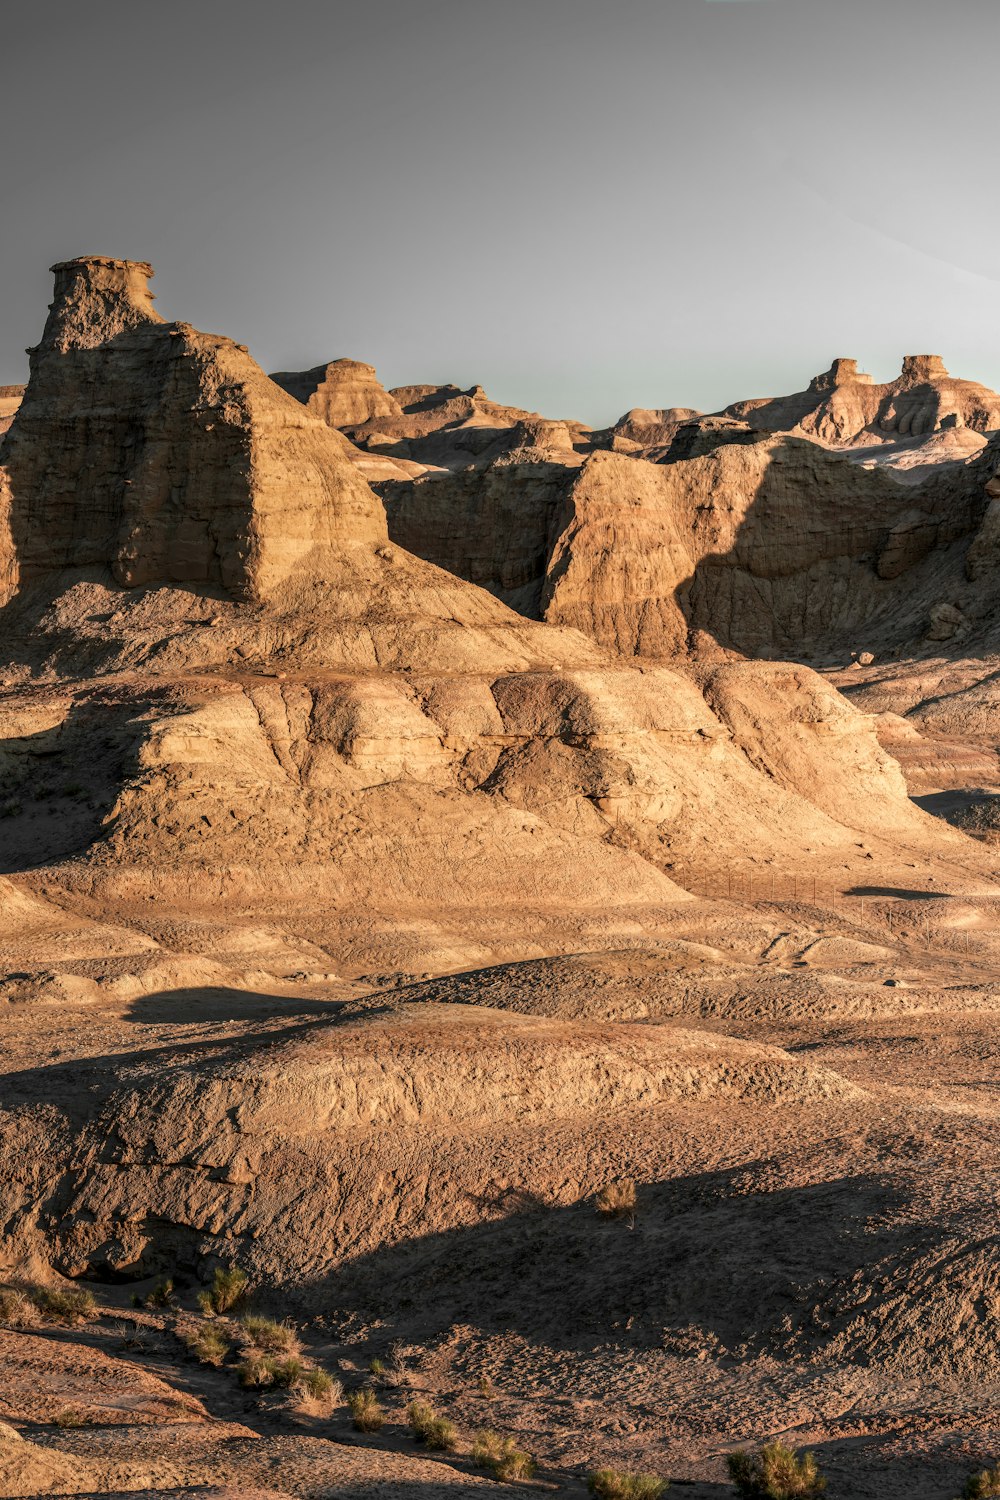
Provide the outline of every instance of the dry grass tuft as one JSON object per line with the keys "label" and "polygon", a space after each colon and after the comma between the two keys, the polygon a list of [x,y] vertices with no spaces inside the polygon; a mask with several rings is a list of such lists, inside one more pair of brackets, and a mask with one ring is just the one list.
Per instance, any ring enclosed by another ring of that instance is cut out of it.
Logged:
{"label": "dry grass tuft", "polygon": [[282,1359],[264,1355],[252,1355],[238,1366],[238,1374],[241,1384],[247,1388],[268,1388],[291,1389],[300,1385],[305,1373],[302,1361],[294,1357]]}
{"label": "dry grass tuft", "polygon": [[617,1179],[603,1187],[595,1196],[595,1206],[601,1216],[611,1218],[623,1216],[634,1213],[636,1206],[636,1183],[630,1179]]}
{"label": "dry grass tuft", "polygon": [[453,1423],[449,1419],[439,1416],[428,1403],[415,1400],[407,1407],[407,1420],[416,1440],[425,1444],[428,1448],[443,1451],[453,1451],[457,1443],[457,1434]]}
{"label": "dry grass tuft", "polygon": [[347,1400],[355,1429],[361,1432],[378,1432],[384,1424],[384,1414],[374,1390],[370,1386],[348,1393]]}
{"label": "dry grass tuft", "polygon": [[64,1408],[55,1415],[54,1420],[55,1425],[63,1429],[79,1428],[88,1424],[88,1418],[75,1408]]}
{"label": "dry grass tuft", "polygon": [[220,1367],[224,1363],[230,1352],[231,1346],[230,1342],[223,1332],[215,1326],[207,1325],[182,1335],[183,1341],[190,1352],[202,1363],[216,1367]]}
{"label": "dry grass tuft", "polygon": [[822,1494],[826,1487],[826,1480],[820,1475],[814,1455],[808,1452],[800,1455],[780,1442],[765,1445],[757,1455],[741,1450],[727,1456],[727,1465],[731,1481],[744,1500],[809,1500]]}
{"label": "dry grass tuft", "polygon": [[969,1476],[963,1489],[962,1500],[994,1500],[994,1497],[1000,1497],[1000,1462],[990,1468],[984,1469]]}
{"label": "dry grass tuft", "polygon": [[304,1372],[298,1388],[300,1393],[299,1410],[309,1415],[326,1415],[343,1400],[343,1388],[341,1383],[324,1370],[314,1368]]}
{"label": "dry grass tuft", "polygon": [[41,1320],[38,1308],[25,1292],[17,1288],[3,1287],[0,1291],[0,1323],[16,1329],[21,1329],[36,1326]]}
{"label": "dry grass tuft", "polygon": [[294,1329],[288,1324],[261,1316],[247,1315],[241,1319],[240,1326],[251,1343],[266,1353],[281,1354],[292,1356],[301,1353],[301,1343]]}
{"label": "dry grass tuft", "polygon": [[225,1314],[235,1307],[246,1294],[249,1285],[247,1275],[238,1267],[232,1266],[227,1269],[217,1267],[214,1274],[212,1287],[198,1294],[198,1304],[206,1313]]}
{"label": "dry grass tuft", "polygon": [[525,1451],[518,1449],[512,1438],[502,1436],[492,1429],[485,1429],[476,1434],[472,1451],[473,1462],[491,1471],[496,1479],[503,1481],[530,1479],[534,1475],[536,1466],[533,1457]]}
{"label": "dry grass tuft", "polygon": [[669,1486],[667,1481],[655,1475],[647,1473],[629,1473],[606,1468],[592,1472],[588,1477],[588,1488],[596,1500],[658,1500]]}
{"label": "dry grass tuft", "polygon": [[91,1320],[96,1316],[96,1300],[89,1291],[79,1289],[63,1290],[35,1287],[29,1293],[30,1298],[43,1322],[67,1325],[74,1325]]}

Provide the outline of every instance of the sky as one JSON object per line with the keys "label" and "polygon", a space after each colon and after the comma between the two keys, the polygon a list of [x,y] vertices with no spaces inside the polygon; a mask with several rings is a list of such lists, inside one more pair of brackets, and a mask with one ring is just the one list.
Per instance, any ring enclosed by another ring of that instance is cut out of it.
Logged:
{"label": "sky", "polygon": [[853,356],[879,380],[892,378],[905,353],[940,353],[952,372],[1000,388],[1000,210],[995,180],[1000,141],[996,80],[1000,41],[999,0],[596,0],[237,0],[96,0],[89,6],[53,0],[0,13],[0,184],[0,384],[26,379],[25,348],[41,335],[54,261],[88,253],[152,261],[159,312],[245,343],[266,370],[306,368],[344,355],[374,363],[384,384],[481,382],[496,400],[603,425],[633,406],[717,409],[734,399],[797,390],[836,356]]}

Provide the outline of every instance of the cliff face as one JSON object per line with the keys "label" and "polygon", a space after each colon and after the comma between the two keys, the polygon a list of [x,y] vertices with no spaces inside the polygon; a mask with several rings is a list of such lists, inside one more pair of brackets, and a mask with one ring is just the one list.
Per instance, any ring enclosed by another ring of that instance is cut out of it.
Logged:
{"label": "cliff face", "polygon": [[867,464],[802,438],[760,435],[755,442],[723,443],[696,457],[659,465],[617,453],[594,453],[577,467],[537,463],[493,464],[484,471],[385,486],[390,532],[401,544],[492,590],[516,608],[555,624],[572,626],[622,655],[675,656],[706,642],[742,651],[791,655],[919,644],[935,630],[938,607],[949,602],[950,634],[990,617],[993,593],[980,580],[994,571],[996,519],[987,509],[987,486],[1000,454],[993,450],[908,471]]}
{"label": "cliff face", "polygon": [[227,339],[197,332],[187,324],[163,322],[151,304],[149,265],[92,257],[57,265],[54,298],[41,342],[31,353],[31,380],[0,453],[0,557],[3,597],[9,597],[19,582],[64,569],[109,569],[115,582],[130,587],[162,582],[220,586],[238,598],[266,598],[292,573],[320,569],[331,549],[385,540],[384,521],[377,501],[344,454],[344,442],[266,378],[243,348]]}

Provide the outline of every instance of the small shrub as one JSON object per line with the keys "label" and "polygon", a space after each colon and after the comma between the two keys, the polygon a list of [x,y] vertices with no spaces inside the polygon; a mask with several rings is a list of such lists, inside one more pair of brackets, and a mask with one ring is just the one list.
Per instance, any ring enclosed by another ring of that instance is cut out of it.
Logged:
{"label": "small shrub", "polygon": [[241,1384],[246,1388],[260,1388],[275,1387],[283,1389],[291,1389],[301,1382],[304,1371],[302,1362],[294,1357],[281,1360],[268,1356],[252,1355],[238,1366],[238,1374]]}
{"label": "small shrub", "polygon": [[197,1300],[203,1311],[224,1314],[232,1309],[246,1293],[248,1286],[248,1277],[238,1266],[232,1266],[227,1269],[216,1267],[211,1288],[199,1293]]}
{"label": "small shrub", "polygon": [[269,1353],[292,1355],[300,1353],[301,1344],[294,1330],[290,1325],[260,1316],[247,1315],[241,1319],[241,1326],[250,1341],[260,1349]]}
{"label": "small shrub", "polygon": [[21,802],[17,798],[12,798],[4,801],[0,806],[0,817],[6,818],[19,816],[23,810]]}
{"label": "small shrub", "polygon": [[512,1437],[504,1437],[489,1428],[476,1434],[472,1454],[474,1463],[491,1471],[496,1479],[506,1481],[531,1478],[535,1471],[535,1461],[530,1454],[517,1448]]}
{"label": "small shrub", "polygon": [[366,1387],[349,1393],[347,1400],[355,1429],[361,1432],[377,1432],[382,1428],[384,1421],[384,1414],[373,1388]]}
{"label": "small shrub", "polygon": [[369,1366],[369,1370],[372,1375],[377,1378],[385,1374],[386,1367],[383,1361],[376,1357],[371,1359]]}
{"label": "small shrub", "polygon": [[420,1401],[412,1401],[407,1409],[407,1420],[416,1440],[423,1443],[429,1448],[444,1451],[453,1451],[457,1442],[457,1434],[453,1423],[446,1418],[438,1416],[428,1404]]}
{"label": "small shrub", "polygon": [[481,1398],[488,1400],[494,1399],[496,1395],[496,1390],[491,1380],[485,1375],[481,1375],[478,1380],[477,1387],[478,1393]]}
{"label": "small shrub", "polygon": [[143,1300],[143,1304],[147,1309],[154,1310],[167,1308],[173,1305],[174,1282],[169,1276],[156,1283]]}
{"label": "small shrub", "polygon": [[987,1468],[970,1475],[965,1484],[962,1494],[962,1500],[992,1500],[1000,1495],[1000,1462],[992,1468]]}
{"label": "small shrub", "polygon": [[330,1406],[335,1404],[342,1398],[342,1386],[327,1371],[317,1368],[309,1370],[303,1375],[301,1383],[304,1393],[314,1400],[329,1402]]}
{"label": "small shrub", "polygon": [[91,1292],[79,1289],[59,1290],[43,1288],[34,1288],[29,1295],[42,1320],[50,1323],[75,1324],[87,1321],[96,1315],[96,1302]]}
{"label": "small shrub", "polygon": [[301,1360],[296,1357],[288,1357],[280,1360],[271,1358],[267,1362],[271,1376],[272,1383],[278,1388],[287,1389],[292,1389],[301,1383],[305,1371]]}
{"label": "small shrub", "polygon": [[604,1186],[595,1196],[595,1205],[599,1214],[607,1218],[621,1217],[634,1212],[636,1205],[636,1183],[629,1179],[618,1179]]}
{"label": "small shrub", "polygon": [[55,1425],[61,1428],[78,1428],[87,1424],[87,1418],[74,1408],[64,1408],[55,1415],[54,1420]]}
{"label": "small shrub", "polygon": [[777,1442],[764,1446],[757,1455],[741,1450],[727,1456],[727,1465],[731,1481],[744,1500],[809,1500],[822,1494],[827,1483],[820,1474],[814,1456],[808,1452],[798,1455],[789,1447]]}
{"label": "small shrub", "polygon": [[669,1486],[663,1478],[647,1473],[630,1473],[606,1469],[600,1469],[590,1474],[587,1481],[589,1492],[599,1500],[658,1500]]}
{"label": "small shrub", "polygon": [[0,1288],[0,1323],[13,1328],[25,1328],[37,1325],[40,1320],[39,1312],[29,1296],[18,1288]]}
{"label": "small shrub", "polygon": [[221,1330],[213,1325],[203,1326],[184,1336],[184,1342],[191,1353],[202,1363],[217,1367],[222,1366],[230,1351],[231,1345]]}
{"label": "small shrub", "polygon": [[252,1389],[263,1388],[272,1384],[272,1377],[269,1359],[259,1355],[252,1355],[237,1366],[237,1374],[240,1384],[245,1388]]}

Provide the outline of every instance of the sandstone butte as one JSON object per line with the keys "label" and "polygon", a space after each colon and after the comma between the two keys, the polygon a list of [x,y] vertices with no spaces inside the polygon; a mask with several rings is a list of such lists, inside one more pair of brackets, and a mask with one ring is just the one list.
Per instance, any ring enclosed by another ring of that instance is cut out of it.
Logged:
{"label": "sandstone butte", "polygon": [[[638,409],[606,433],[492,403],[479,387],[380,387],[372,367],[346,360],[270,380],[239,344],[159,317],[144,264],[90,256],[55,266],[55,298],[0,453],[0,1281],[0,1493],[349,1495],[385,1486],[414,1499],[492,1484],[469,1458],[475,1429],[493,1425],[538,1457],[545,1482],[578,1495],[587,1470],[608,1465],[691,1481],[692,1500],[718,1495],[727,1451],[777,1435],[816,1450],[838,1496],[950,1496],[1000,1449],[996,1339],[997,903],[994,587],[999,532],[993,397],[922,357],[891,387],[875,387],[845,361],[801,395],[716,414]],[[229,1265],[246,1273],[255,1310],[296,1324],[282,1333],[199,1311],[196,1295]],[[456,1423],[458,1454],[424,1458],[399,1437],[413,1396]],[[389,1425],[359,1440],[340,1394],[305,1384],[321,1368],[354,1390],[374,1380]],[[594,1197],[615,1181],[636,1184],[634,1209],[601,1217]],[[266,1339],[301,1348],[288,1390],[267,1363]],[[99,1316],[57,1310],[43,1292],[92,1291]],[[922,806],[982,814],[975,839]]]}

